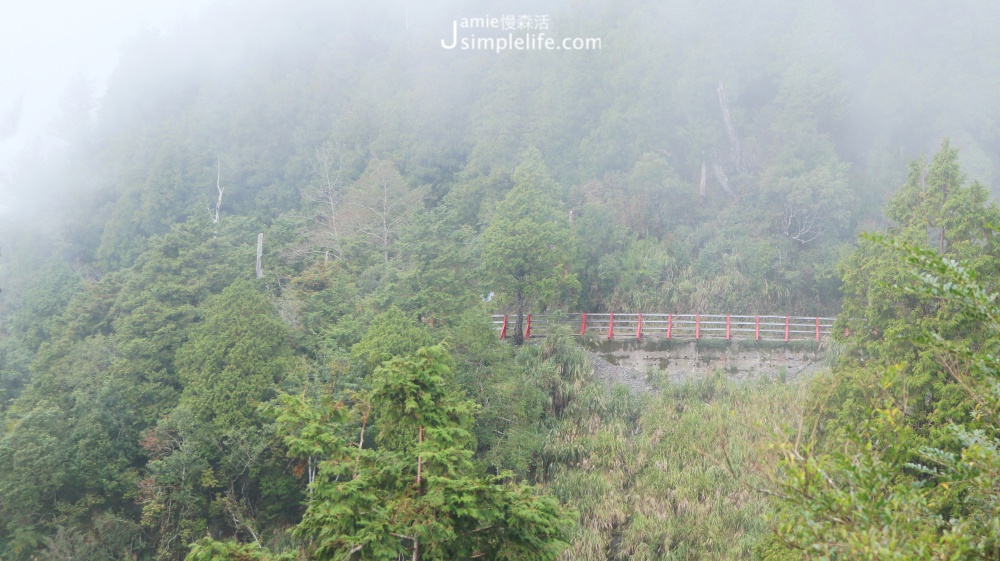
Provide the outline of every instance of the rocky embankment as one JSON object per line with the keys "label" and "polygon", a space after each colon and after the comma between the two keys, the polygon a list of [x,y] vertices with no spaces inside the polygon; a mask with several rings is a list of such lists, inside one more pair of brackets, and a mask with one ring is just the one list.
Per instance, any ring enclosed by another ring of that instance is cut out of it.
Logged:
{"label": "rocky embankment", "polygon": [[658,382],[681,383],[688,380],[704,378],[719,372],[736,381],[747,381],[762,378],[777,378],[790,381],[826,368],[823,350],[817,347],[765,347],[760,345],[735,343],[723,346],[700,346],[694,342],[666,344],[662,341],[618,343],[604,341],[589,353],[596,378],[607,384],[623,384],[635,393],[654,391]]}

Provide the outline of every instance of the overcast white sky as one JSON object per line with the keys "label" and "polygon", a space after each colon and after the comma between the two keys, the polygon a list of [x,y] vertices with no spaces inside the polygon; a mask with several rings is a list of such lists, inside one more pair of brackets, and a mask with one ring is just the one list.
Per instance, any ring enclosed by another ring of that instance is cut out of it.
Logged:
{"label": "overcast white sky", "polygon": [[0,128],[22,100],[16,135],[4,139],[0,133],[0,190],[6,169],[21,151],[42,135],[54,115],[63,92],[74,78],[82,75],[89,79],[98,95],[102,93],[109,75],[116,65],[122,43],[143,28],[153,28],[168,32],[185,18],[194,16],[214,0],[36,0],[29,2],[12,0],[0,3]]}

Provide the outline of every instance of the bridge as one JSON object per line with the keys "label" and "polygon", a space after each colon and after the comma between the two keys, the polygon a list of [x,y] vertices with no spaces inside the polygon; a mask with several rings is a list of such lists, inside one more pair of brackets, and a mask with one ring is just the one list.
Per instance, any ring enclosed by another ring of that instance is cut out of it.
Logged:
{"label": "bridge", "polygon": [[[815,316],[793,316],[712,314],[571,313],[567,314],[526,314],[524,338],[545,337],[554,325],[567,325],[581,336],[590,335],[598,339],[615,340],[632,340],[655,339],[697,341],[704,339],[760,341],[819,341],[830,336],[835,318]],[[498,314],[491,317],[501,339],[507,338],[509,330],[516,320],[516,314]]]}

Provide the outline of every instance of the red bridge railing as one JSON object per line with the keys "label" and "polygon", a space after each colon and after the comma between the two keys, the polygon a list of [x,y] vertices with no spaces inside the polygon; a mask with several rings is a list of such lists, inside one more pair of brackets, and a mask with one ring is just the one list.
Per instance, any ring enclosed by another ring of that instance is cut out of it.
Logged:
{"label": "red bridge railing", "polygon": [[[602,339],[617,340],[650,338],[688,340],[713,339],[767,341],[794,341],[811,340],[818,341],[830,335],[835,318],[826,317],[750,315],[686,314],[640,314],[578,313],[553,315],[545,314],[534,314],[525,316],[525,337],[545,337],[554,324],[569,325],[580,335],[590,334]],[[501,339],[509,337],[517,314],[493,315],[492,319]]]}

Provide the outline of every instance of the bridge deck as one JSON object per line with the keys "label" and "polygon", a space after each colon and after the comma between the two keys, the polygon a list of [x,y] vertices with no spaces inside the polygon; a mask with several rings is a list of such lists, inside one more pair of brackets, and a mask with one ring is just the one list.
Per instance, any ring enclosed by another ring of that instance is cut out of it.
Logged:
{"label": "bridge deck", "polygon": [[[538,314],[525,316],[525,337],[545,337],[553,324],[568,325],[580,335],[589,334],[603,339],[654,338],[692,340],[709,339],[772,341],[820,340],[831,335],[834,318],[827,317],[699,314],[641,314],[578,313],[574,314]],[[516,314],[498,314],[491,317],[501,339],[513,334]]]}

